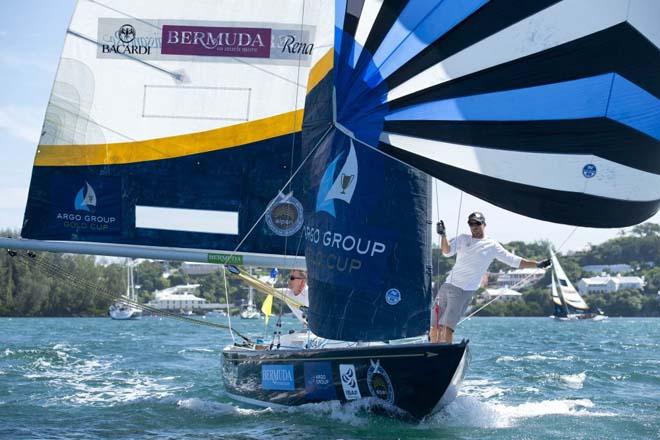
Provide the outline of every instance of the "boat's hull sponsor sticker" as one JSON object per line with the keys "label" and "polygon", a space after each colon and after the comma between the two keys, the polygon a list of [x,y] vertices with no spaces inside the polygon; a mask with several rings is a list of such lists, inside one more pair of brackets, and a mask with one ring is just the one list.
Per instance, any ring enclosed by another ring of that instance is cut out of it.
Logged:
{"label": "boat's hull sponsor sticker", "polygon": [[374,361],[370,360],[370,366],[367,373],[367,385],[372,396],[379,398],[393,405],[395,399],[393,386],[389,377],[389,376],[385,370],[380,364],[379,360]]}
{"label": "boat's hull sponsor sticker", "polygon": [[337,399],[332,374],[331,362],[304,362],[304,369],[305,383],[306,399],[316,401],[334,400]]}
{"label": "boat's hull sponsor sticker", "polygon": [[339,367],[341,382],[344,394],[346,400],[354,400],[359,399],[362,397],[359,390],[356,372],[354,364],[340,364]]}
{"label": "boat's hull sponsor sticker", "polygon": [[293,365],[289,364],[280,365],[280,364],[275,365],[263,364],[261,372],[262,388],[266,390],[286,390],[290,391],[295,390],[294,375],[294,370]]}

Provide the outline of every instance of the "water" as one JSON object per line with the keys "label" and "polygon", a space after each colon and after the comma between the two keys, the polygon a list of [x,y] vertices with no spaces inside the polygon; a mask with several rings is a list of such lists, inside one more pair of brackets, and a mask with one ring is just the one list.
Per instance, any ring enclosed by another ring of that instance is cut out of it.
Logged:
{"label": "water", "polygon": [[[421,439],[444,438],[579,439],[660,438],[660,319],[612,319],[602,322],[556,322],[547,318],[478,318],[465,322],[457,331],[457,337],[471,339],[472,363],[459,397],[442,412],[417,425],[372,415],[363,405],[315,404],[283,410],[258,409],[235,403],[224,394],[219,365],[222,347],[232,340],[225,332],[165,319],[145,318],[140,321],[115,321],[100,318],[0,319],[0,438],[33,438],[266,439]],[[236,326],[254,336],[261,335],[264,321],[233,321]]]}

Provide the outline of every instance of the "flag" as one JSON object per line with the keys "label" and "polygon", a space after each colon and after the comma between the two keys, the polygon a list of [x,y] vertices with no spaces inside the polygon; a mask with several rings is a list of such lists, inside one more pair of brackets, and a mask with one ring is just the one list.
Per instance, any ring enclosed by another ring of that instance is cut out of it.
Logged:
{"label": "flag", "polygon": [[273,295],[269,294],[266,298],[262,304],[261,309],[262,312],[265,316],[265,325],[269,324],[268,323],[269,318],[272,313],[272,311]]}

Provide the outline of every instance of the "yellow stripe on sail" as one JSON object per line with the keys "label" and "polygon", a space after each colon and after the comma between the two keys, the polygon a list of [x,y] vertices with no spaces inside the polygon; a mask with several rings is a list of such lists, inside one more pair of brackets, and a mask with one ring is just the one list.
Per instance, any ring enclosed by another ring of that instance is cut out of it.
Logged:
{"label": "yellow stripe on sail", "polygon": [[39,145],[34,166],[79,166],[125,164],[175,158],[241,146],[297,132],[302,129],[303,109],[236,125],[202,132],[141,141],[106,144],[78,145]]}
{"label": "yellow stripe on sail", "polygon": [[334,63],[334,50],[332,47],[312,68],[309,75],[309,79],[307,85],[307,92],[311,91],[327,74],[333,67]]}
{"label": "yellow stripe on sail", "polygon": [[272,313],[272,311],[273,295],[269,294],[266,298],[262,304],[261,309],[262,312],[265,316],[265,325],[269,324],[268,323],[269,318]]}

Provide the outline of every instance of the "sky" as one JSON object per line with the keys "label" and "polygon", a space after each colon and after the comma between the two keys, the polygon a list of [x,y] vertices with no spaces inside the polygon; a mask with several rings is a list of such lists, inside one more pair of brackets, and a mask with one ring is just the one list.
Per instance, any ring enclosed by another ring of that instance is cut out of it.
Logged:
{"label": "sky", "polygon": [[[29,186],[32,165],[46,108],[65,34],[74,6],[74,0],[2,0],[0,6],[0,229],[20,229]],[[561,252],[582,250],[590,244],[598,244],[618,235],[622,229],[576,228],[572,226],[555,224],[532,219],[503,210],[460,191],[441,182],[436,182],[433,187],[439,189],[434,198],[434,223],[438,217],[444,220],[450,237],[457,233],[468,233],[467,216],[474,211],[482,211],[487,220],[486,234],[504,243],[516,240],[525,241],[548,240]],[[650,221],[660,224],[660,214],[656,214]]]}

